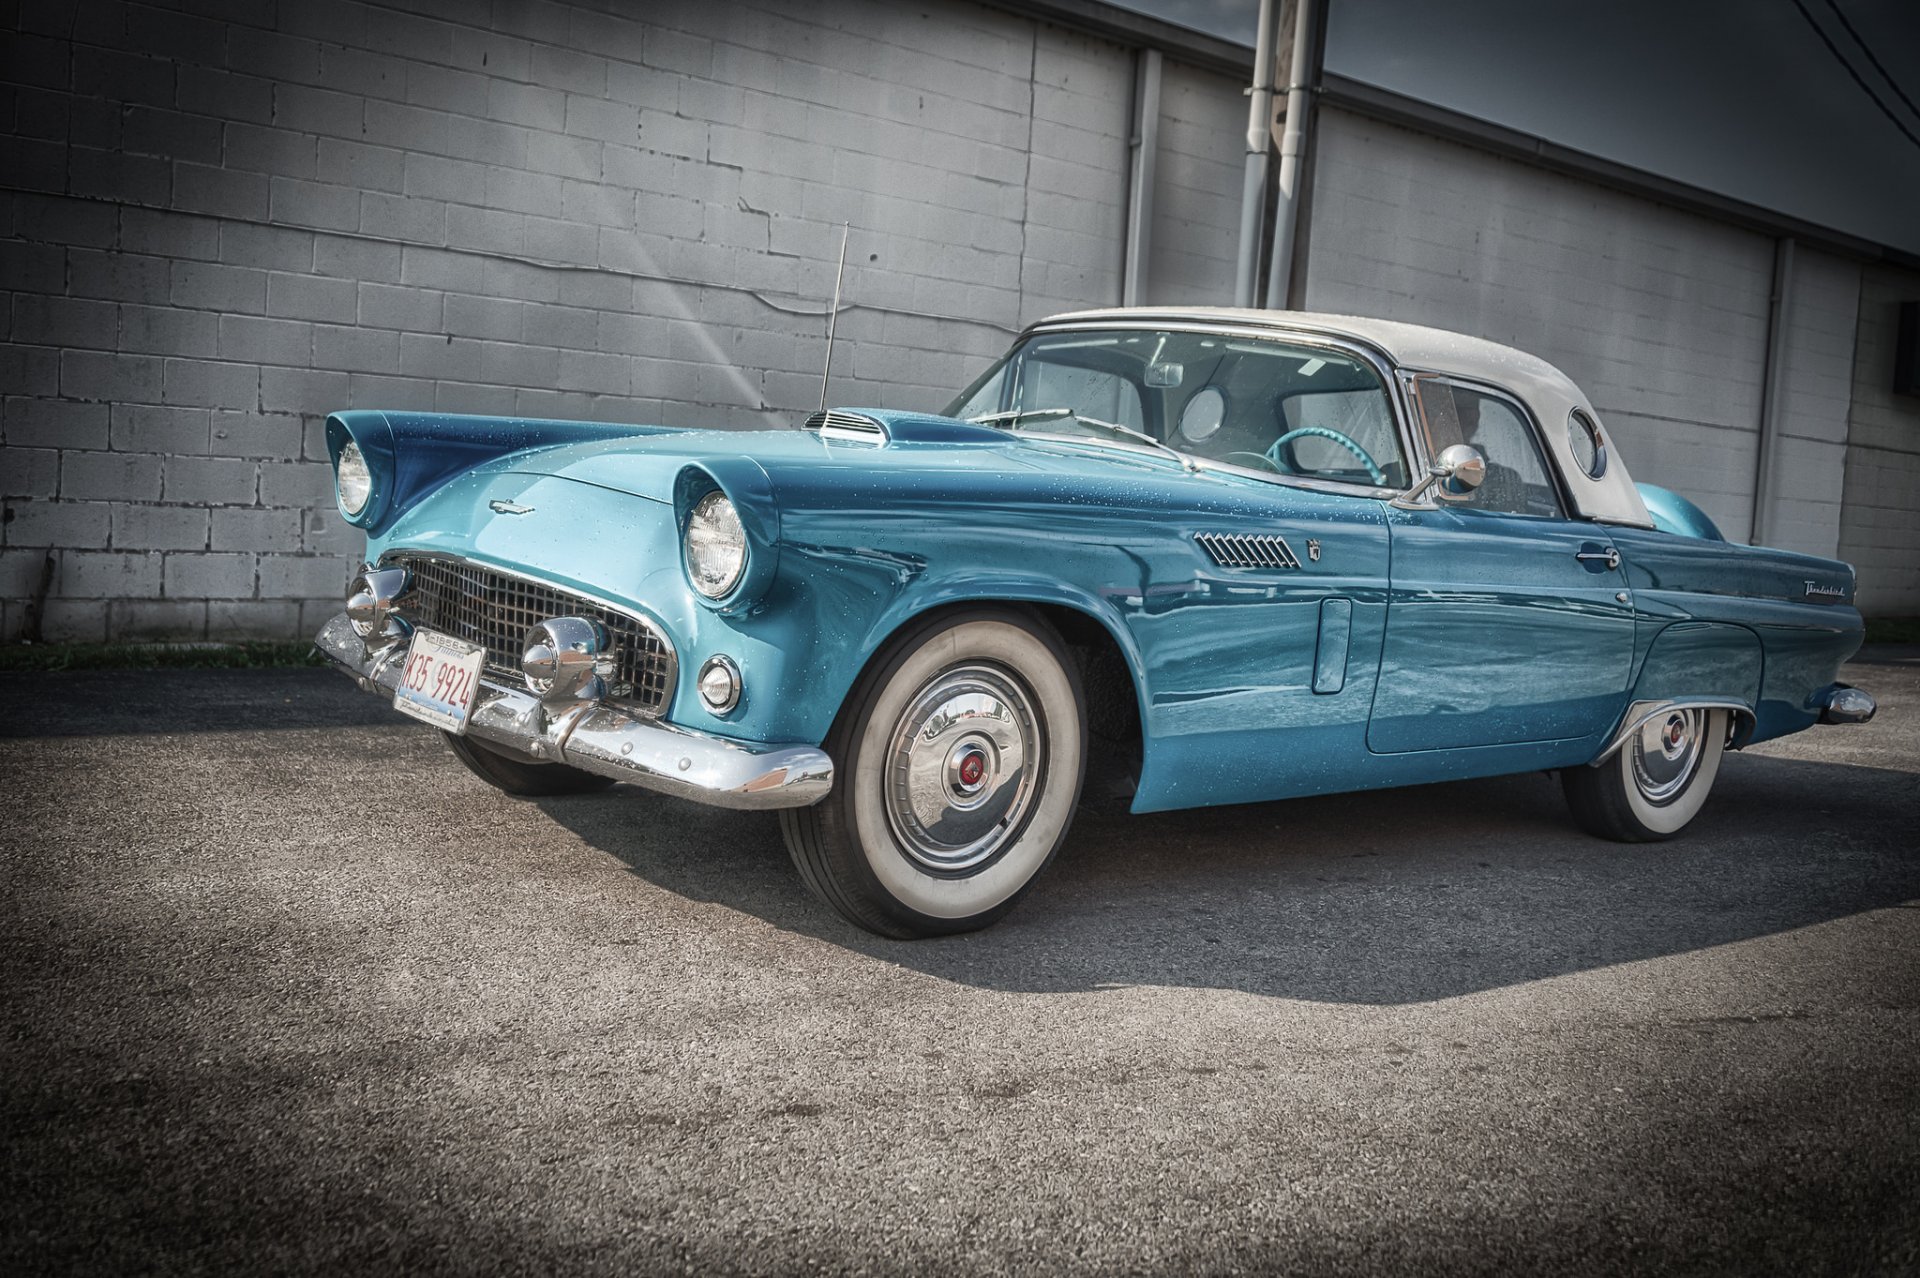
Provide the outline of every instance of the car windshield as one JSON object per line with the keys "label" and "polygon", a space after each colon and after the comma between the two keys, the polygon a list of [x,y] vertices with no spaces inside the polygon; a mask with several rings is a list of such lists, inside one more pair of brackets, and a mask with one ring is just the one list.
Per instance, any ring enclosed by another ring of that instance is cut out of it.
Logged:
{"label": "car windshield", "polygon": [[1018,430],[1136,446],[1133,437],[1198,458],[1259,472],[1376,487],[1403,488],[1408,474],[1385,383],[1367,362],[1334,350],[1279,340],[1180,331],[1118,330],[1047,333],[1023,341],[955,400],[946,415]]}

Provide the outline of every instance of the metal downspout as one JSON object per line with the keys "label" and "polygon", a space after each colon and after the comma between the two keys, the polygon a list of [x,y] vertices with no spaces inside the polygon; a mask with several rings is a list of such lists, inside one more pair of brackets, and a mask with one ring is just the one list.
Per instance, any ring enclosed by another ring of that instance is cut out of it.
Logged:
{"label": "metal downspout", "polygon": [[1759,426],[1749,545],[1762,545],[1767,532],[1772,468],[1784,394],[1784,372],[1795,241],[1791,236],[1776,239],[1773,281],[1768,324],[1768,339]]}
{"label": "metal downspout", "polygon": [[1137,58],[1127,209],[1127,223],[1123,267],[1121,305],[1126,306],[1140,305],[1147,272],[1160,115],[1163,55],[1159,49],[1142,49]]}
{"label": "metal downspout", "polygon": [[1271,137],[1275,52],[1280,0],[1261,0],[1253,82],[1250,92],[1249,122],[1246,140],[1245,174],[1237,255],[1234,305],[1243,308],[1254,305],[1261,219],[1265,193]]}
{"label": "metal downspout", "polygon": [[1306,121],[1311,108],[1312,82],[1316,77],[1314,52],[1316,45],[1315,22],[1319,0],[1297,0],[1287,93],[1284,131],[1280,144],[1281,155],[1273,242],[1264,304],[1267,309],[1285,309],[1288,302],[1299,208],[1299,189],[1304,167],[1306,143]]}

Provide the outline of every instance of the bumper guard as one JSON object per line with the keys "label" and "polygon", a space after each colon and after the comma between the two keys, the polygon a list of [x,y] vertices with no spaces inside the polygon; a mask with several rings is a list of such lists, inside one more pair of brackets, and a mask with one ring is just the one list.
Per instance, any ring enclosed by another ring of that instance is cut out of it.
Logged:
{"label": "bumper guard", "polygon": [[[761,745],[734,741],[643,718],[601,701],[577,700],[551,706],[530,693],[483,679],[467,724],[468,735],[536,762],[556,762],[681,798],[730,809],[772,809],[809,806],[830,793],[834,764],[824,751],[808,745]],[[343,613],[329,620],[314,640],[318,649],[369,693],[396,691],[408,646],[404,640],[370,648]]]}

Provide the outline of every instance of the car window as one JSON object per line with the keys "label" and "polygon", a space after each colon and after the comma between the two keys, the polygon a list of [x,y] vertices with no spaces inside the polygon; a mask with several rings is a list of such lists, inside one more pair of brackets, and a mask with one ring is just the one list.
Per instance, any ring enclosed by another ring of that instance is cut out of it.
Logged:
{"label": "car window", "polygon": [[1452,444],[1467,443],[1478,449],[1486,460],[1486,478],[1479,488],[1450,504],[1485,511],[1543,517],[1559,517],[1563,511],[1545,459],[1530,425],[1517,406],[1506,398],[1425,376],[1419,380],[1419,401],[1434,457]]}
{"label": "car window", "polygon": [[[1069,411],[1139,430],[1189,455],[1260,472],[1379,487],[1405,487],[1407,468],[1387,386],[1369,363],[1341,352],[1287,341],[1179,331],[1089,330],[1036,335],[1027,340],[958,397],[947,414],[965,419],[1000,413],[1007,427],[1049,433],[1100,434],[1064,416]],[[1007,420],[1014,411],[1031,416]]]}

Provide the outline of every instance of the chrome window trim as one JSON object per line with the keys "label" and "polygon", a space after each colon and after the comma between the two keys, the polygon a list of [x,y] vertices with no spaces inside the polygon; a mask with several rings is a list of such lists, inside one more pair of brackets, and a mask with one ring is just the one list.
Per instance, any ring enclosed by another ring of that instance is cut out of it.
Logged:
{"label": "chrome window trim", "polygon": [[[1598,482],[1606,475],[1609,459],[1609,449],[1604,435],[1592,414],[1577,405],[1569,409],[1567,425],[1570,446],[1572,442],[1572,432],[1582,423],[1596,452],[1591,468],[1582,468],[1583,477],[1592,482]],[[1578,460],[1577,449],[1574,460]]]}
{"label": "chrome window trim", "polygon": [[[666,691],[658,708],[651,708],[625,698],[611,699],[609,703],[621,706],[643,718],[664,718],[676,699],[679,673],[677,650],[665,626],[659,621],[630,604],[619,602],[596,592],[561,584],[549,578],[506,566],[490,560],[440,551],[405,547],[390,547],[382,552],[378,566],[390,566],[402,557],[431,560],[453,565],[481,569],[586,601],[628,619],[653,632],[661,646],[665,661],[663,679]],[[399,613],[405,619],[407,610],[403,598]]]}
{"label": "chrome window trim", "polygon": [[[1459,386],[1472,392],[1504,400],[1516,410],[1523,425],[1531,434],[1560,509],[1555,515],[1539,515],[1522,512],[1488,512],[1530,519],[1557,519],[1567,523],[1580,518],[1571,512],[1578,509],[1555,455],[1546,443],[1544,432],[1536,415],[1519,395],[1500,384],[1469,376],[1426,368],[1404,367],[1397,370],[1407,396],[1410,418],[1421,423],[1418,431],[1423,447],[1421,474],[1431,463],[1428,459],[1437,454],[1415,406],[1413,383],[1422,378]],[[1442,504],[1435,497],[1424,497],[1414,504],[1424,509],[1440,509]],[[1458,506],[1449,504],[1448,509],[1474,509],[1470,505]]]}
{"label": "chrome window trim", "polygon": [[[1384,351],[1370,344],[1311,328],[1270,324],[1209,323],[1189,320],[1157,323],[1144,319],[1137,321],[1077,321],[1054,323],[1042,321],[1021,332],[1015,345],[1037,335],[1073,332],[1152,331],[1194,333],[1323,348],[1363,359],[1381,379],[1395,422],[1411,476],[1425,473],[1426,459],[1416,448],[1409,400],[1398,380],[1396,368]],[[1195,469],[1220,471],[1283,486],[1383,500],[1397,494],[1401,489],[1261,471],[1194,455],[1175,448]],[[1025,437],[1043,437],[1036,432],[1022,432]],[[1089,437],[1072,435],[1074,442],[1083,442]]]}

